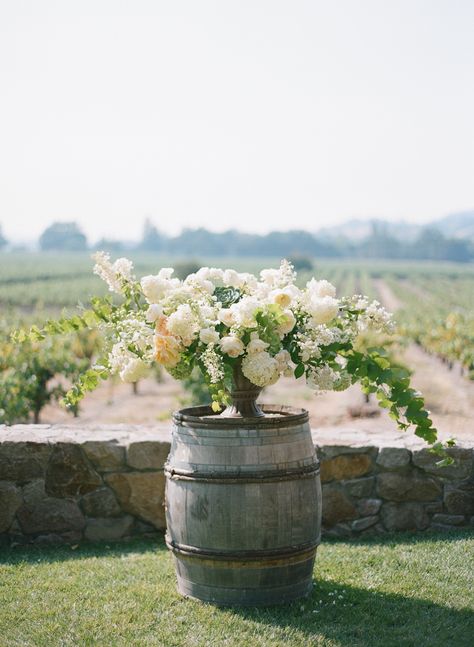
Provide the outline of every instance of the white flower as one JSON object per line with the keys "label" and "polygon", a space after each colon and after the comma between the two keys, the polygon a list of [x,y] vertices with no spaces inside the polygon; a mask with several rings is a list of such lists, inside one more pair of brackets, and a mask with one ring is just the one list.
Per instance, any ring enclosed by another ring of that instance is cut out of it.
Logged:
{"label": "white flower", "polygon": [[263,387],[273,384],[278,380],[280,376],[279,365],[277,360],[271,356],[266,350],[260,352],[246,355],[242,361],[242,372],[252,383],[258,386]]}
{"label": "white flower", "polygon": [[178,306],[176,310],[168,318],[166,326],[169,333],[174,336],[180,338],[184,346],[189,346],[198,334],[200,327],[199,322],[189,304],[185,303]]}
{"label": "white flower", "polygon": [[254,332],[251,335],[251,339],[247,346],[247,354],[257,353],[261,352],[265,350],[269,347],[269,344],[258,338],[258,333]]}
{"label": "white flower", "polygon": [[282,349],[282,350],[278,352],[275,356],[275,360],[277,361],[278,367],[279,372],[284,374],[286,376],[291,376],[293,373],[293,367],[290,354],[286,349]]}
{"label": "white flower", "polygon": [[312,297],[307,306],[307,310],[316,324],[324,324],[329,322],[337,316],[339,309],[339,301],[330,296],[325,296],[323,297]]}
{"label": "white flower", "polygon": [[296,274],[291,263],[284,259],[281,262],[279,269],[265,269],[260,272],[261,281],[272,288],[283,288],[293,284],[296,278]]}
{"label": "white flower", "polygon": [[257,298],[250,296],[245,296],[239,301],[231,305],[230,309],[234,316],[235,324],[242,327],[251,328],[255,326],[256,324],[255,316],[261,304]]}
{"label": "white flower", "polygon": [[112,264],[110,261],[110,255],[102,251],[92,255],[96,262],[94,269],[94,273],[107,283],[109,290],[120,294],[123,290],[123,282],[130,281],[132,277],[132,273],[133,265],[131,261],[125,258],[119,258]]}
{"label": "white flower", "polygon": [[165,296],[167,285],[167,281],[163,279],[156,275],[147,275],[141,279],[140,284],[143,292],[146,298],[149,303],[158,303]]}
{"label": "white flower", "polygon": [[278,290],[274,290],[270,293],[270,297],[272,301],[280,306],[285,309],[291,304],[292,300],[291,294],[286,290],[280,289],[276,289]]}
{"label": "white flower", "polygon": [[218,319],[228,327],[234,326],[235,322],[235,318],[234,313],[231,309],[227,308],[223,308],[225,309],[220,309],[218,313]]}
{"label": "white flower", "polygon": [[162,268],[158,273],[158,278],[165,280],[170,280],[172,275],[174,272],[174,268]]}
{"label": "white flower", "polygon": [[220,345],[222,352],[223,352],[231,357],[237,357],[243,353],[245,348],[243,342],[235,335],[224,336],[220,341]]}
{"label": "white flower", "polygon": [[155,322],[162,314],[163,316],[163,308],[161,305],[157,304],[151,304],[147,310],[146,313],[146,321],[150,322],[151,323]]}
{"label": "white flower", "polygon": [[359,317],[357,324],[360,331],[363,331],[369,328],[379,332],[393,333],[394,328],[394,324],[392,320],[392,314],[382,307],[378,301],[374,300],[367,306],[365,311]]}
{"label": "white flower", "polygon": [[311,368],[308,372],[306,380],[309,387],[317,391],[332,390],[340,375],[328,366],[325,365],[317,368]]}
{"label": "white flower", "polygon": [[282,315],[282,320],[278,328],[279,333],[282,337],[289,333],[294,327],[296,323],[296,318],[291,310],[285,310]]}
{"label": "white flower", "polygon": [[222,358],[216,351],[214,345],[209,344],[201,355],[201,359],[209,376],[210,382],[214,384],[220,382],[224,377],[224,371]]}
{"label": "white flower", "polygon": [[203,267],[199,269],[196,275],[199,279],[211,282],[215,287],[219,287],[223,285],[223,277],[224,273],[222,269],[216,268]]}
{"label": "white flower", "polygon": [[331,283],[326,280],[315,280],[313,277],[306,285],[309,292],[313,295],[317,297],[323,297],[328,296],[334,298],[336,295],[336,289]]}
{"label": "white flower", "polygon": [[203,277],[196,274],[191,274],[185,279],[184,284],[193,288],[194,289],[200,290],[212,295],[215,289],[213,283],[209,280],[203,278]]}
{"label": "white flower", "polygon": [[219,339],[219,333],[213,328],[204,328],[200,330],[199,335],[200,341],[205,344],[213,344],[218,343]]}
{"label": "white flower", "polygon": [[232,269],[226,269],[223,274],[223,282],[224,286],[229,287],[240,288],[244,284],[245,280],[244,276]]}
{"label": "white flower", "polygon": [[135,382],[144,377],[147,373],[149,367],[142,360],[138,358],[134,358],[129,361],[119,373],[120,377],[123,382]]}

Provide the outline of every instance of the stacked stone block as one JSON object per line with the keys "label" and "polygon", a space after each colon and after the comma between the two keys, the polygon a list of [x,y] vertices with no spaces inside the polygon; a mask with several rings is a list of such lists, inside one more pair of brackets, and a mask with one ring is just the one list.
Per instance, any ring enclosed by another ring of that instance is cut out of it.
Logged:
{"label": "stacked stone block", "polygon": [[[164,492],[165,484],[163,468],[170,446],[170,429],[122,425],[82,428],[41,425],[20,425],[13,427],[0,427],[0,544],[47,543],[77,543],[81,541],[111,541],[139,535],[149,535],[165,530]],[[323,491],[323,531],[326,536],[354,536],[400,530],[443,530],[474,525],[474,467],[472,446],[461,446],[450,449],[456,465],[445,468],[436,468],[437,457],[421,447],[383,446],[387,442],[364,444],[345,441],[338,445],[321,442],[321,434],[315,433]]]}
{"label": "stacked stone block", "polygon": [[347,536],[401,530],[425,530],[429,528],[441,530],[474,524],[474,476],[473,449],[468,447],[455,447],[448,451],[455,460],[455,465],[443,468],[435,466],[439,458],[426,448],[410,449],[403,447],[393,447],[326,445],[317,448],[321,464],[321,475],[323,494],[323,532],[330,536]]}
{"label": "stacked stone block", "polygon": [[170,445],[167,435],[136,429],[129,431],[124,428],[98,428],[78,431],[66,428],[18,426],[0,429],[0,543],[77,543],[82,540],[99,541],[111,541],[133,536],[154,533],[165,529],[163,467]]}

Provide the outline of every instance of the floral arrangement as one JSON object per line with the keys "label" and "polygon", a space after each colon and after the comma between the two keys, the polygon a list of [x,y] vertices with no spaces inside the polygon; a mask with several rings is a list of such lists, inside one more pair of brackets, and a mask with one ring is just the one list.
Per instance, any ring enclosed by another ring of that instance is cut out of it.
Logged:
{"label": "floral arrangement", "polygon": [[176,379],[186,379],[195,366],[199,368],[210,390],[213,410],[218,413],[229,400],[234,365],[239,362],[244,376],[257,387],[264,387],[275,383],[283,375],[303,379],[316,392],[328,390],[342,391],[358,381],[365,392],[374,392],[381,407],[385,407],[402,430],[414,425],[414,432],[430,444],[449,463],[420,394],[411,387],[408,372],[403,368],[392,366],[383,348],[358,349],[357,340],[366,331],[393,333],[392,317],[378,302],[359,295],[337,299],[335,287],[329,281],[312,279],[302,288],[297,286],[295,268],[284,259],[279,268],[262,270],[258,279],[254,274],[204,267],[182,280],[173,277],[173,268],[163,268],[157,274],[135,279],[132,261],[122,257],[112,263],[108,254],[99,251],[95,256],[94,272],[106,282],[110,291],[121,296],[120,303],[114,303],[110,297],[92,299],[92,308],[70,318],[47,322],[43,330],[33,327],[27,335],[37,340],[51,334],[65,333],[85,327],[99,327],[106,339],[106,353],[97,364],[83,374],[66,397],[66,404],[73,407],[86,391],[94,389],[100,380],[117,373],[124,382],[138,381],[156,361]]}

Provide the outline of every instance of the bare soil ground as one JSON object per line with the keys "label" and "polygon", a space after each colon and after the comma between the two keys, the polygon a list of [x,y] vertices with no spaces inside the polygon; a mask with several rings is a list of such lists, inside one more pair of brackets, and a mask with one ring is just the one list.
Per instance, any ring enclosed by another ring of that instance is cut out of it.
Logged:
{"label": "bare soil ground", "polygon": [[[105,424],[109,423],[152,424],[169,421],[173,410],[192,404],[180,384],[166,374],[161,384],[152,379],[142,380],[138,386],[138,394],[134,394],[131,385],[110,381],[85,398],[78,418],[73,419],[68,413],[57,406],[49,406],[43,412],[42,423],[65,422],[72,424]],[[474,439],[474,384],[451,370],[436,358],[430,356],[413,343],[402,352],[401,361],[414,370],[413,383],[424,395],[433,420],[443,439],[453,436],[460,439]],[[375,404],[367,407],[364,402],[364,396],[357,385],[342,393],[329,392],[321,395],[316,395],[306,387],[303,380],[295,381],[288,378],[265,390],[260,398],[262,402],[283,404],[309,409],[311,426],[315,429],[329,427],[345,426],[371,435],[386,431],[394,431],[397,427],[384,411],[378,412]],[[387,284],[380,279],[375,282],[381,300],[388,309],[396,311],[400,307],[400,303]],[[363,417],[354,417],[359,411]]]}

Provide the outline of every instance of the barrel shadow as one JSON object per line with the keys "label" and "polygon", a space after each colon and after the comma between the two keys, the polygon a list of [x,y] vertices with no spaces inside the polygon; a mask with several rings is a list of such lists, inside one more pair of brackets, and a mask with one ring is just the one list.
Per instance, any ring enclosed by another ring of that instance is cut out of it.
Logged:
{"label": "barrel shadow", "polygon": [[255,608],[233,608],[232,612],[241,618],[268,627],[296,630],[309,647],[328,643],[344,647],[472,647],[474,639],[474,608],[455,609],[425,600],[410,598],[395,594],[379,592],[355,586],[337,584],[331,581],[317,580],[311,595],[303,600],[281,607]]}

